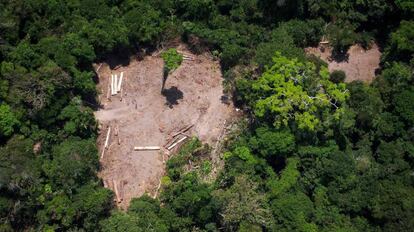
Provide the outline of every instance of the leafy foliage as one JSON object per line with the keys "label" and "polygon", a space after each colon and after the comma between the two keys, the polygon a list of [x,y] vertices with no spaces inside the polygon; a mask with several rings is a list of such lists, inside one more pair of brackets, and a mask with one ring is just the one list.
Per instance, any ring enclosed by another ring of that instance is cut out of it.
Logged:
{"label": "leafy foliage", "polygon": [[181,63],[183,60],[183,56],[177,52],[177,50],[173,48],[171,48],[166,51],[161,54],[163,55],[161,55],[165,63],[165,67],[163,68],[167,71],[165,72],[168,73],[178,68]]}
{"label": "leafy foliage", "polygon": [[330,80],[334,83],[338,83],[336,84],[343,82],[344,82],[344,81],[346,77],[346,75],[344,71],[340,70],[334,70],[330,75]]}
{"label": "leafy foliage", "polygon": [[287,126],[293,122],[299,129],[313,131],[320,129],[322,126],[340,118],[342,113],[341,106],[348,96],[347,92],[344,84],[335,84],[329,81],[327,69],[323,68],[318,72],[313,64],[307,62],[303,63],[296,60],[297,59],[290,60],[277,53],[273,58],[274,65],[266,70],[258,80],[253,82],[252,86],[253,90],[257,92],[257,100],[254,106],[255,114],[259,117],[269,117],[269,115],[276,115],[273,117],[273,123],[276,128]]}
{"label": "leafy foliage", "polygon": [[15,127],[19,125],[19,122],[15,115],[11,111],[10,106],[9,106],[6,104],[1,104],[0,107],[0,136],[9,136],[13,134]]}

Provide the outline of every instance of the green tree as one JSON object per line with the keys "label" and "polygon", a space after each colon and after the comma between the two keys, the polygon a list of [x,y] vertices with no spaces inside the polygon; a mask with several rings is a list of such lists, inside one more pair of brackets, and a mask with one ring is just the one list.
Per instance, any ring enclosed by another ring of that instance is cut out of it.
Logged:
{"label": "green tree", "polygon": [[274,227],[271,229],[278,231],[291,231],[314,232],[318,231],[318,226],[311,222],[311,218],[313,211],[313,206],[312,202],[304,193],[300,192],[295,192],[293,193],[286,193],[271,202],[271,208],[276,222]]}
{"label": "green tree", "polygon": [[13,229],[8,231],[14,231],[15,228],[23,228],[31,225],[33,218],[36,213],[36,207],[38,203],[35,199],[31,199],[32,194],[37,191],[41,178],[38,167],[38,164],[33,153],[33,141],[27,139],[20,135],[11,137],[5,145],[0,147],[0,216],[1,224],[11,225]]}
{"label": "green tree", "polygon": [[0,104],[0,136],[4,136],[7,137],[12,135],[16,128],[20,123],[13,112],[11,110],[10,106],[6,104]]}
{"label": "green tree", "polygon": [[297,184],[300,173],[297,168],[299,160],[295,158],[290,158],[285,162],[287,163],[285,168],[283,169],[279,178],[271,179],[268,180],[267,185],[270,191],[269,194],[272,198],[278,197],[282,194],[286,193],[287,192]]}
{"label": "green tree", "polygon": [[183,60],[183,56],[177,52],[177,50],[173,48],[171,48],[166,51],[161,54],[163,55],[161,55],[165,63],[165,64],[164,68],[166,73],[173,71],[179,67]]}
{"label": "green tree", "polygon": [[414,28],[413,30],[414,22],[412,21],[403,21],[405,20],[401,21],[400,26],[397,31],[391,34],[391,46],[394,46],[397,50],[398,53],[402,53],[406,52],[409,53],[413,53],[414,51],[414,41],[413,43],[414,37]]}
{"label": "green tree", "polygon": [[241,222],[245,222],[254,225],[258,225],[268,227],[272,224],[270,217],[270,213],[264,195],[258,191],[258,186],[247,177],[248,176],[240,176],[236,177],[234,184],[227,189],[224,190],[220,189],[213,192],[214,197],[220,202],[222,206],[220,215],[224,225],[230,230],[238,227]]}
{"label": "green tree", "polygon": [[99,225],[100,221],[108,216],[109,210],[113,209],[113,194],[111,190],[104,188],[97,183],[91,181],[77,189],[77,193],[73,197],[73,206],[76,208],[77,224],[81,224],[86,231],[90,231],[97,230]]}
{"label": "green tree", "polygon": [[60,194],[55,196],[49,201],[44,205],[44,209],[38,212],[37,217],[40,223],[44,225],[48,225],[54,229],[63,228],[67,229],[73,226],[76,216],[76,209],[66,194]]}
{"label": "green tree", "polygon": [[334,52],[338,54],[346,54],[350,46],[354,44],[357,39],[357,34],[354,32],[356,28],[352,25],[348,23],[343,23],[339,24],[334,24],[330,25],[327,29],[328,36],[330,44],[334,49]]}
{"label": "green tree", "polygon": [[329,81],[329,74],[327,68],[323,67],[317,73],[314,64],[306,62],[302,63],[295,59],[289,59],[280,55],[279,52],[273,58],[273,66],[268,68],[262,76],[252,84],[253,90],[257,92],[257,99],[253,107],[256,116],[260,118],[270,118],[276,128],[287,126],[293,123],[301,130],[315,131],[328,126],[335,121],[339,120],[343,112],[342,106],[349,95],[344,84],[335,84]]}
{"label": "green tree", "polygon": [[410,89],[402,92],[396,95],[394,100],[395,108],[396,113],[403,119],[406,121],[408,126],[410,127],[414,125],[414,103],[413,105],[414,97],[414,89]]}
{"label": "green tree", "polygon": [[50,181],[53,189],[62,189],[69,193],[85,184],[90,180],[96,178],[95,175],[98,168],[98,158],[96,146],[93,140],[81,140],[77,138],[73,138],[53,147],[50,161],[46,161],[43,165],[43,171]]}
{"label": "green tree", "polygon": [[129,32],[128,34],[131,41],[135,42],[136,41],[144,43],[154,43],[160,36],[164,28],[165,23],[163,17],[162,12],[158,10],[151,5],[149,1],[125,1],[121,6],[125,13],[122,18]]}
{"label": "green tree", "polygon": [[71,100],[69,105],[65,107],[62,111],[58,116],[59,121],[64,119],[65,123],[63,128],[67,135],[76,135],[86,137],[90,136],[96,129],[96,122],[94,118],[92,110],[88,107],[83,106],[80,97],[76,97]]}
{"label": "green tree", "polygon": [[128,214],[123,212],[115,212],[108,218],[104,220],[100,223],[103,232],[142,232],[146,230],[144,230],[138,226],[138,222],[139,218],[133,215]]}
{"label": "green tree", "polygon": [[133,199],[128,209],[128,214],[132,215],[138,219],[137,222],[138,227],[146,230],[155,231],[168,231],[168,226],[162,217],[163,217],[159,201],[155,200],[148,196],[145,195],[137,199]]}
{"label": "green tree", "polygon": [[344,82],[344,81],[346,77],[346,75],[344,71],[340,70],[335,70],[331,73],[330,74],[330,80],[334,83],[338,83],[336,84],[343,82]]}
{"label": "green tree", "polygon": [[281,53],[284,56],[288,58],[297,58],[301,60],[305,60],[305,56],[303,50],[295,45],[294,39],[292,35],[288,33],[286,26],[284,27],[279,27],[273,30],[270,35],[270,41],[262,43],[257,46],[256,52],[254,60],[259,66],[263,68],[273,64],[272,56],[273,57],[276,51]]}
{"label": "green tree", "polygon": [[295,145],[295,137],[288,131],[275,131],[269,128],[265,127],[260,128],[256,129],[256,136],[252,137],[249,142],[250,146],[256,150],[264,157],[276,156],[280,156],[285,157],[290,155],[294,151]]}

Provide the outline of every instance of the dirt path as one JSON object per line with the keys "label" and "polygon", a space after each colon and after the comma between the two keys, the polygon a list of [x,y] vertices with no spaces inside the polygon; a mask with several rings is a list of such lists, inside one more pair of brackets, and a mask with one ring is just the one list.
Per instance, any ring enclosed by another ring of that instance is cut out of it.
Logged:
{"label": "dirt path", "polygon": [[[147,56],[141,61],[132,59],[129,65],[112,71],[105,62],[99,70],[100,81],[98,87],[101,91],[100,98],[103,108],[96,112],[95,115],[100,124],[101,131],[98,140],[98,145],[101,150],[104,144],[108,127],[111,127],[110,145],[101,161],[101,170],[99,174],[108,188],[114,189],[113,182],[117,183],[118,190],[124,198],[119,207],[126,209],[132,197],[138,197],[147,192],[153,195],[164,172],[163,159],[168,159],[161,151],[133,151],[133,146],[163,146],[173,133],[190,124],[195,124],[188,133],[198,137],[204,142],[215,144],[227,122],[231,122],[235,111],[232,105],[225,104],[220,100],[223,94],[222,79],[219,63],[204,55],[193,55],[194,61],[184,61],[181,66],[170,75],[166,82],[164,96],[161,92],[163,69],[163,60],[158,57]],[[122,102],[120,93],[108,100],[106,96],[111,74],[119,74],[124,71]],[[179,50],[187,53],[191,53],[181,44]],[[115,128],[119,128],[118,136],[114,134]]]}
{"label": "dirt path", "polygon": [[326,48],[324,49],[312,47],[305,49],[306,53],[315,55],[319,57],[323,60],[328,63],[328,67],[329,71],[338,70],[343,70],[346,74],[346,82],[351,82],[355,80],[359,80],[367,82],[371,82],[375,77],[375,72],[379,67],[380,60],[381,54],[377,45],[373,43],[373,45],[370,49],[366,50],[359,45],[354,45],[348,50],[346,59],[342,61],[336,61],[331,58],[332,50],[331,48]]}

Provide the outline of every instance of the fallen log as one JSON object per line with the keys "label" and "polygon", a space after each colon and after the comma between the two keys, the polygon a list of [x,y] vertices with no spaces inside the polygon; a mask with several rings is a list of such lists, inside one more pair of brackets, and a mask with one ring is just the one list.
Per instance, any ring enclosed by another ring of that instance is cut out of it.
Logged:
{"label": "fallen log", "polygon": [[103,63],[102,62],[96,70],[96,73],[98,73],[98,72],[102,66]]}
{"label": "fallen log", "polygon": [[111,86],[108,80],[108,84],[107,95],[107,99],[110,100],[110,90]]}
{"label": "fallen log", "polygon": [[114,78],[112,74],[111,75],[111,85],[110,83],[111,89],[111,95],[113,95],[113,90]]}
{"label": "fallen log", "polygon": [[114,86],[114,94],[117,94],[118,92],[118,88],[117,90],[118,86],[118,75],[115,74],[114,79],[115,77]]}
{"label": "fallen log", "polygon": [[163,47],[162,49],[152,54],[151,56],[155,57],[159,56],[162,52],[164,52],[165,49]]}
{"label": "fallen log", "polygon": [[191,137],[190,134],[188,134],[184,132],[181,132],[183,133],[179,133],[184,136]]}
{"label": "fallen log", "polygon": [[121,87],[123,78],[123,72],[121,72],[119,81],[117,87],[117,92],[120,92],[121,91]]}
{"label": "fallen log", "polygon": [[111,127],[109,127],[107,133],[106,140],[105,141],[104,148],[107,148],[109,140],[111,129]]}
{"label": "fallen log", "polygon": [[159,191],[161,187],[161,181],[160,179],[159,184],[157,188],[153,198],[156,199]]}
{"label": "fallen log", "polygon": [[134,150],[137,151],[145,151],[149,150],[147,151],[154,150],[159,150],[162,148],[158,146],[137,146],[139,147],[134,147]]}
{"label": "fallen log", "polygon": [[177,141],[177,137],[172,137],[171,135],[170,139],[169,137],[163,147],[167,147],[176,141]]}
{"label": "fallen log", "polygon": [[118,186],[115,180],[113,180],[114,189],[116,197],[117,202],[120,203],[121,203],[122,199],[122,197],[120,195],[118,188]]}
{"label": "fallen log", "polygon": [[112,96],[116,94],[115,87],[115,76],[113,75],[111,75],[112,79],[111,86],[111,94]]}
{"label": "fallen log", "polygon": [[185,127],[172,135],[172,137],[176,137],[176,136],[181,134],[187,131],[195,125],[193,124],[190,125]]}
{"label": "fallen log", "polygon": [[189,137],[186,136],[180,139],[179,140],[168,147],[167,150],[171,150],[172,149],[180,143],[187,139]]}
{"label": "fallen log", "polygon": [[120,181],[119,188],[119,193],[121,202],[124,198],[123,199],[124,193],[124,187],[123,189],[124,185],[124,181]]}
{"label": "fallen log", "polygon": [[100,158],[102,159],[104,157],[104,153],[106,149],[108,146],[109,139],[111,130],[111,127],[108,128],[108,129],[106,138],[103,149],[102,148],[102,153]]}

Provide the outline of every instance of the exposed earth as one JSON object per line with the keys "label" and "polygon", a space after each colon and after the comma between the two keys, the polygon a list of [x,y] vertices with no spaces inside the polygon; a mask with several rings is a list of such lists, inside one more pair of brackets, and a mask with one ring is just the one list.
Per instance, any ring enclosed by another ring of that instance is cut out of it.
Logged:
{"label": "exposed earth", "polygon": [[[223,102],[222,77],[219,62],[214,60],[206,54],[196,55],[189,52],[183,44],[176,49],[191,56],[194,60],[184,60],[180,67],[168,76],[163,94],[161,94],[163,75],[163,59],[157,56],[146,56],[141,62],[132,57],[128,66],[122,66],[112,71],[107,63],[103,63],[98,71],[101,108],[94,113],[101,127],[98,142],[99,150],[102,152],[108,130],[111,126],[111,131],[108,148],[101,159],[101,169],[99,176],[103,179],[105,186],[114,190],[114,182],[124,199],[117,205],[125,210],[132,198],[141,196],[146,192],[153,196],[157,194],[160,179],[163,175],[165,162],[172,153],[163,148],[158,151],[134,151],[134,146],[164,146],[174,133],[187,126],[194,124],[192,128],[185,133],[189,136],[197,136],[201,141],[214,145],[221,136],[226,125],[230,123],[236,113],[232,103]],[[125,73],[122,85],[122,101],[120,93],[107,99],[107,93],[111,79],[111,73],[120,76],[121,71]]]}
{"label": "exposed earth", "polygon": [[379,68],[381,53],[378,47],[374,42],[370,49],[366,50],[359,45],[355,45],[351,46],[346,55],[338,59],[339,58],[334,59],[332,56],[332,49],[329,47],[324,47],[320,46],[316,48],[314,47],[310,47],[305,49],[306,53],[315,55],[323,60],[328,63],[328,68],[330,72],[337,70],[343,70],[346,74],[345,82],[351,82],[356,80],[360,80],[366,82],[371,82],[375,77],[375,71]]}

